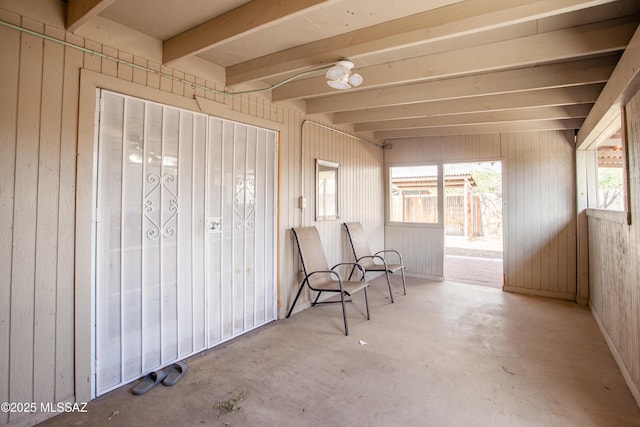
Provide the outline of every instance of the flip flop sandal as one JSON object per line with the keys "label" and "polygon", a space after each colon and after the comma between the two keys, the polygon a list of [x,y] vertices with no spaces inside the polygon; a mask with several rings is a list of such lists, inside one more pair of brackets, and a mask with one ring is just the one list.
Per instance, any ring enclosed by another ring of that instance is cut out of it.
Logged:
{"label": "flip flop sandal", "polygon": [[181,361],[173,364],[170,367],[169,372],[162,382],[166,386],[171,386],[177,383],[182,377],[186,372],[188,368],[186,363]]}
{"label": "flip flop sandal", "polygon": [[161,370],[155,371],[149,373],[131,390],[134,395],[141,395],[149,391],[164,380],[168,374],[165,370]]}

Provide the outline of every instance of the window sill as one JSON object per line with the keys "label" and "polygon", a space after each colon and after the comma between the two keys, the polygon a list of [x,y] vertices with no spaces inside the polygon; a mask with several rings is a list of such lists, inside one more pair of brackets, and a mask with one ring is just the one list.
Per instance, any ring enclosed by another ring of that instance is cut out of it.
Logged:
{"label": "window sill", "polygon": [[596,209],[590,208],[586,210],[587,216],[621,224],[631,225],[631,217],[630,212],[624,211],[614,211],[602,209]]}

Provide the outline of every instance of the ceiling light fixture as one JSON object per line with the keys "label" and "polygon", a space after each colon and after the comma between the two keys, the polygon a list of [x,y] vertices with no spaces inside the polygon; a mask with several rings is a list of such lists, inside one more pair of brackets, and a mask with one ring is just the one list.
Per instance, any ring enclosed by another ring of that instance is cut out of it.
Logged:
{"label": "ceiling light fixture", "polygon": [[354,66],[353,62],[346,60],[340,60],[328,70],[325,76],[328,79],[327,84],[331,87],[337,89],[347,89],[359,86],[363,81],[362,76],[356,73],[351,72]]}

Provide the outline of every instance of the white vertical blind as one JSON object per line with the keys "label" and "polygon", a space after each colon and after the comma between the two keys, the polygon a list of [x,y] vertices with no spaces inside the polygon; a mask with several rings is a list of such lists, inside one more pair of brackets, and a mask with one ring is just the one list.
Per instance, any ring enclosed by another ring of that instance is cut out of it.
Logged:
{"label": "white vertical blind", "polygon": [[[96,394],[100,395],[147,373],[217,344],[275,319],[275,236],[276,140],[274,132],[104,91],[102,97],[99,144],[97,204],[98,208],[96,262]],[[214,230],[209,229],[212,221],[221,225]]]}

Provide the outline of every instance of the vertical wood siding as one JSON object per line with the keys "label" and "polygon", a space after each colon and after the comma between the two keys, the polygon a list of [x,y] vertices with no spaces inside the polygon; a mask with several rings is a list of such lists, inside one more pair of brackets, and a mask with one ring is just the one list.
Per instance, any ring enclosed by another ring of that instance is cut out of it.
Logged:
{"label": "vertical wood siding", "polygon": [[629,163],[630,195],[630,207],[633,221],[631,225],[623,224],[594,217],[588,217],[590,306],[604,333],[622,369],[636,401],[640,402],[640,269],[638,261],[640,260],[640,227],[637,222],[640,205],[638,194],[640,194],[640,92],[637,92],[627,106],[627,142]]}
{"label": "vertical wood siding", "polygon": [[[11,312],[11,292],[13,253],[12,249],[13,243],[15,165],[17,145],[16,132],[16,122],[18,98],[17,82],[19,73],[19,61],[3,61],[4,65],[0,69],[0,125],[0,402],[9,402],[9,388],[10,346],[11,336],[10,332]],[[20,50],[20,38],[18,33],[2,27],[0,31],[0,51],[4,57],[18,59]],[[0,413],[0,424],[5,424],[8,420],[8,414]]]}
{"label": "vertical wood siding", "polygon": [[409,276],[435,280],[442,280],[444,274],[443,267],[444,229],[440,226],[433,226],[419,227],[387,225],[385,235],[387,248],[398,250],[402,255],[404,263],[406,267],[406,274]]}
{"label": "vertical wood siding", "polygon": [[575,161],[572,132],[555,132],[551,131],[501,135],[505,162],[503,172],[505,176],[503,192],[505,203],[505,242],[504,267],[506,278],[505,290],[576,300],[576,261]]}
{"label": "vertical wood siding", "polygon": [[[294,149],[298,151],[298,155],[293,157],[298,165],[290,165],[291,169],[298,172],[289,174],[290,181],[281,183],[298,191],[288,191],[281,187],[281,197],[287,195],[290,206],[297,207],[299,196],[304,195],[307,206],[305,210],[289,211],[289,226],[316,226],[320,234],[328,261],[331,265],[353,260],[352,251],[342,223],[353,221],[360,221],[369,238],[370,247],[376,251],[384,248],[383,185],[383,153],[381,148],[359,139],[330,130],[313,122],[296,120],[298,136]],[[315,221],[315,162],[316,158],[339,163],[339,218],[334,220]],[[294,240],[290,231],[285,230],[286,250],[283,255],[289,260],[293,257],[294,262],[285,264],[290,269],[282,274],[283,283],[280,316],[285,315],[291,304],[299,285],[298,272],[301,268]],[[296,310],[309,305],[310,292],[305,291],[297,303]],[[304,157],[300,163],[300,152]]]}
{"label": "vertical wood siding", "polygon": [[[161,91],[193,102],[194,95],[211,100],[225,110],[229,118],[265,127],[265,123],[273,123],[272,129],[280,129],[279,158],[279,315],[286,313],[297,286],[298,257],[289,229],[294,226],[318,225],[330,263],[352,258],[341,222],[362,221],[373,249],[382,249],[384,239],[382,149],[342,134],[308,123],[302,126],[305,115],[254,96],[230,97],[209,92],[67,47],[1,26],[0,47],[4,64],[0,69],[0,289],[0,402],[60,402],[76,399],[79,382],[85,383],[88,378],[75,378],[76,366],[86,362],[76,360],[74,349],[88,353],[92,344],[83,338],[86,334],[76,335],[76,321],[87,322],[83,329],[88,330],[91,319],[86,318],[87,308],[75,313],[76,289],[89,290],[92,284],[75,277],[77,193],[91,194],[93,182],[81,179],[76,182],[78,146],[80,77],[82,68],[122,81],[121,93],[132,84]],[[0,8],[0,19],[42,33],[219,90],[225,89],[215,82],[164,67],[157,63],[65,32],[59,28],[33,21]],[[316,223],[314,219],[314,158],[340,162],[340,220]],[[30,415],[1,413],[0,425],[19,423],[33,424],[52,415],[38,413]],[[308,208],[302,211],[296,206],[303,189]],[[304,157],[301,164],[301,146],[304,131]],[[304,182],[300,180],[303,164]]]}
{"label": "vertical wood siding", "polygon": [[[575,300],[576,286],[575,176],[573,137],[571,132],[533,132],[527,133],[421,138],[393,141],[393,149],[385,151],[385,165],[418,163],[438,163],[494,160],[503,159],[504,268],[506,279],[505,290]],[[434,264],[432,258],[422,257],[407,267],[409,271],[423,275],[442,276],[442,266]],[[403,240],[401,227],[387,226],[387,240],[399,243],[405,252],[409,252],[414,245],[412,239]],[[437,257],[441,256],[441,248],[431,254]]]}

